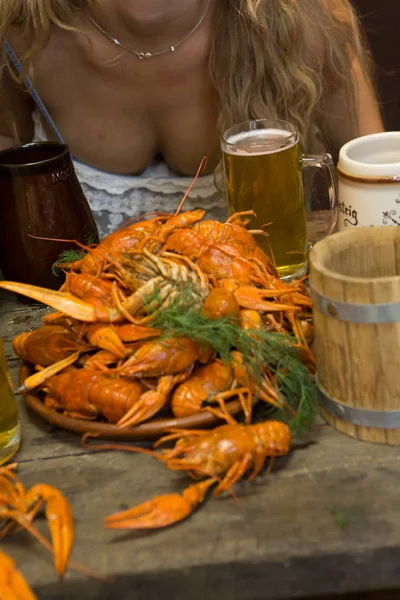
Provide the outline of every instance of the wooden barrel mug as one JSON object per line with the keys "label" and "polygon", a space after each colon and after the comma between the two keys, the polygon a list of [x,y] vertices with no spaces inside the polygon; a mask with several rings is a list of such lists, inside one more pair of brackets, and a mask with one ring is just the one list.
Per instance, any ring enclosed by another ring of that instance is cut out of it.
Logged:
{"label": "wooden barrel mug", "polygon": [[370,227],[353,229],[335,234],[317,243],[310,252],[310,285],[314,305],[315,351],[317,363],[317,378],[322,416],[341,432],[364,441],[400,445],[400,227]]}

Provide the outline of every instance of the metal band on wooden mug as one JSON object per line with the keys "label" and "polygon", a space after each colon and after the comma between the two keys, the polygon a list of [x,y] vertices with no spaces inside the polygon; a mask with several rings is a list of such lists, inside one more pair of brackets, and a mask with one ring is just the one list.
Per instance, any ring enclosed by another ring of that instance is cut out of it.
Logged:
{"label": "metal band on wooden mug", "polygon": [[400,410],[391,410],[385,411],[353,407],[345,405],[338,400],[331,397],[323,390],[317,380],[318,390],[318,397],[319,403],[328,413],[334,417],[345,421],[351,424],[366,427],[370,427],[380,429],[396,429],[400,428]]}
{"label": "metal band on wooden mug", "polygon": [[400,322],[400,302],[371,304],[350,303],[331,299],[318,292],[311,284],[310,289],[310,295],[315,307],[322,313],[328,316],[339,320],[356,323],[376,324],[381,323]]}

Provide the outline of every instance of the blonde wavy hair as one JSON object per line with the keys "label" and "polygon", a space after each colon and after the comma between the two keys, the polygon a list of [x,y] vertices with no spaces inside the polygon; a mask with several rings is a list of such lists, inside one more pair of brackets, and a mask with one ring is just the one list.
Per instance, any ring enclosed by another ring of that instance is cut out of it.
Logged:
{"label": "blonde wavy hair", "polygon": [[[218,0],[215,4],[214,38],[210,58],[210,73],[219,101],[219,114],[218,127],[220,132],[235,123],[255,118],[278,118],[288,120],[297,126],[304,146],[309,152],[315,148],[317,127],[324,136],[326,119],[324,105],[331,92],[338,89],[344,90],[351,117],[357,131],[356,99],[351,68],[353,59],[358,59],[366,75],[370,78],[370,62],[355,14],[347,0]],[[73,29],[74,20],[80,10],[93,8],[96,0],[0,0],[0,43],[4,41],[10,26],[18,27],[29,49],[21,59],[28,68],[34,58],[48,43],[54,25],[66,29]],[[0,67],[9,66],[3,52]]]}

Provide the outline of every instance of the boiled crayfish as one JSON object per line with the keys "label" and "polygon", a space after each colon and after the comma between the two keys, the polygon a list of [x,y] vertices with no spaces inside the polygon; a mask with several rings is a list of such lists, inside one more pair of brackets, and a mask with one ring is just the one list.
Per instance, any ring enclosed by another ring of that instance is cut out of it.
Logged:
{"label": "boiled crayfish", "polygon": [[159,496],[132,509],[105,518],[105,528],[132,529],[144,529],[161,528],[178,522],[189,516],[199,504],[203,502],[210,487],[216,486],[212,495],[216,496],[230,490],[234,484],[244,477],[249,472],[248,481],[253,480],[259,473],[268,457],[272,460],[276,457],[285,455],[290,451],[291,435],[287,425],[281,422],[269,421],[252,425],[223,425],[211,431],[178,431],[161,439],[156,445],[177,438],[175,448],[158,453],[140,448],[138,452],[151,454],[166,464],[170,470],[186,470],[191,477],[203,480],[186,488],[182,495],[174,494]]}
{"label": "boiled crayfish", "polygon": [[[16,463],[0,467],[0,521],[2,525],[0,529],[0,539],[21,528],[25,529],[30,533],[47,549],[53,552],[55,568],[59,575],[63,576],[66,570],[74,539],[73,515],[69,502],[59,490],[45,484],[36,484],[27,491],[15,474]],[[34,519],[43,504],[45,504],[45,514],[49,525],[53,546],[39,532],[33,524]]]}
{"label": "boiled crayfish", "polygon": [[4,552],[0,550],[0,600],[37,600],[36,596],[30,588],[21,572],[17,568],[14,560]]}

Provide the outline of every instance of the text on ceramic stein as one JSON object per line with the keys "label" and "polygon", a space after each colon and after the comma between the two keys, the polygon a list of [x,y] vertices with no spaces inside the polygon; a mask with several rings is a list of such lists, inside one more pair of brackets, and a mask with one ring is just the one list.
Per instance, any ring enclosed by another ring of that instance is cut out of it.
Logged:
{"label": "text on ceramic stein", "polygon": [[52,183],[55,184],[64,181],[72,176],[72,171],[70,167],[67,167],[65,170],[59,171],[55,173],[52,173]]}
{"label": "text on ceramic stein", "polygon": [[347,216],[349,218],[345,218],[344,221],[345,226],[350,225],[357,226],[358,224],[358,215],[357,211],[350,206],[348,206],[343,202],[339,202],[338,206],[339,210],[342,214]]}

